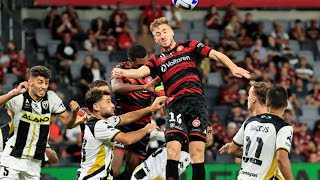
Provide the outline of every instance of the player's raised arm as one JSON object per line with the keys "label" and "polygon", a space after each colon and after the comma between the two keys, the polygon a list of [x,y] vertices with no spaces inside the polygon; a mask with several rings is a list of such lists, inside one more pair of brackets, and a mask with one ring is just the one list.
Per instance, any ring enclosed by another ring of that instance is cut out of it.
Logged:
{"label": "player's raised arm", "polygon": [[244,77],[248,79],[250,78],[250,72],[240,67],[239,67],[235,64],[224,54],[213,49],[212,49],[209,54],[209,57],[212,59],[214,59],[220,62],[231,70],[232,74],[237,77],[240,78]]}
{"label": "player's raised arm", "polygon": [[114,68],[113,71],[113,75],[116,77],[126,77],[134,79],[137,79],[150,75],[151,72],[149,67],[145,65],[141,66],[140,68],[136,69],[132,69],[126,70],[118,68]]}
{"label": "player's raised arm", "polygon": [[71,113],[70,115],[67,111],[66,113],[66,111],[60,114],[60,119],[67,129],[69,129],[73,128],[77,118],[77,112],[78,112],[80,108],[79,104],[75,101],[71,101],[70,103]]}
{"label": "player's raised arm", "polygon": [[121,120],[119,124],[119,125],[123,125],[128,124],[145,116],[164,107],[165,103],[165,102],[167,99],[167,97],[165,96],[161,96],[156,98],[152,105],[146,108],[135,111],[129,112],[125,114],[119,116]]}
{"label": "player's raised arm", "polygon": [[113,139],[115,141],[123,144],[128,145],[135,143],[141,139],[152,131],[156,129],[159,129],[159,127],[154,124],[147,124],[145,127],[139,130],[126,133],[121,133],[123,132],[118,133]]}
{"label": "player's raised arm", "polygon": [[149,83],[145,85],[136,85],[132,84],[124,83],[122,79],[118,78],[113,78],[111,81],[111,86],[112,90],[114,93],[123,94],[132,92],[136,91],[140,91],[145,90],[149,92],[153,92],[155,88],[156,85],[161,81],[160,78],[157,78],[153,80]]}
{"label": "player's raised arm", "polygon": [[28,87],[28,83],[25,81],[26,82],[21,82],[17,88],[13,90],[8,93],[1,96],[0,97],[0,107],[3,107],[6,102],[7,102],[14,97],[18,95],[22,94],[26,92]]}

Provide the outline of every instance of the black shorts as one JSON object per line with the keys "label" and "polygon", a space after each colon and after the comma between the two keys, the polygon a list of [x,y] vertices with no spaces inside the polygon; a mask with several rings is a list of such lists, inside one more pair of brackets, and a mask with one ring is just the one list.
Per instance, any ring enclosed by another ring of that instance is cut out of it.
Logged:
{"label": "black shorts", "polygon": [[206,137],[207,133],[206,129],[210,123],[206,119],[208,114],[206,105],[206,101],[204,97],[200,95],[193,95],[191,96],[185,96],[169,104],[167,108],[166,123],[166,130],[165,134],[172,133],[181,133],[186,139],[184,140],[189,141],[189,138],[193,136],[190,140],[197,139],[201,139],[206,142]]}
{"label": "black shorts", "polygon": [[[129,152],[137,156],[142,159],[146,159],[145,158],[147,154],[147,146],[150,140],[149,135],[147,135],[139,141],[133,144],[129,145],[126,146],[120,143],[116,143],[116,145],[114,149],[118,150],[123,151]],[[118,129],[125,133],[135,131],[143,128],[147,125],[146,124],[142,124],[133,123],[126,125],[117,127],[117,129]]]}

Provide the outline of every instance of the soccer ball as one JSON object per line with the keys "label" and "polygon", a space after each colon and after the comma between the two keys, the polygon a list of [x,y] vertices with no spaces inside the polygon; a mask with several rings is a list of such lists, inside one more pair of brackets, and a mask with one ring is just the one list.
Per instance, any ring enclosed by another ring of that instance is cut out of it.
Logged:
{"label": "soccer ball", "polygon": [[198,1],[199,0],[172,0],[172,2],[177,9],[186,10],[191,10],[197,5]]}

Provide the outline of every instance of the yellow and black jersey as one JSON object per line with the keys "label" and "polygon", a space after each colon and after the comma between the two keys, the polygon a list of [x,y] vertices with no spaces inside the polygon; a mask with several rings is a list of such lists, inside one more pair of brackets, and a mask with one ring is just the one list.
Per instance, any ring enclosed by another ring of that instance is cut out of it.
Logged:
{"label": "yellow and black jersey", "polygon": [[19,95],[13,98],[6,103],[6,108],[12,112],[13,116],[12,123],[14,131],[13,136],[9,138],[3,153],[14,157],[28,159],[44,160],[45,151],[49,134],[49,129],[51,114],[58,114],[63,113],[66,109],[61,99],[52,91],[48,91],[45,96],[38,101],[32,99],[28,92]]}
{"label": "yellow and black jersey", "polygon": [[82,150],[82,157],[81,166],[78,172],[78,180],[101,179],[103,178],[107,179],[110,175],[110,166],[113,155],[113,149],[114,145],[113,138],[121,131],[115,128],[120,122],[120,117],[116,116],[112,116],[106,120],[102,120],[92,117],[88,120],[85,126],[83,141]]}
{"label": "yellow and black jersey", "polygon": [[293,135],[293,128],[281,118],[277,116],[272,114],[267,113],[251,117],[245,121],[242,125],[240,129],[233,139],[233,142],[238,145],[243,147],[243,154],[242,158],[241,169],[238,175],[238,180],[267,180],[272,179],[276,176],[277,178],[281,177],[278,172],[277,156],[277,152],[280,148],[290,152]]}

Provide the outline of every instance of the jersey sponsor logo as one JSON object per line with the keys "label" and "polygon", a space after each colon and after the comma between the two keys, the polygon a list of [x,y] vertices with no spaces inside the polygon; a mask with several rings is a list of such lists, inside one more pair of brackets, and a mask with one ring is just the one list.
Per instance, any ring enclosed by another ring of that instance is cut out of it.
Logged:
{"label": "jersey sponsor logo", "polygon": [[149,172],[150,172],[150,171],[149,167],[148,167],[146,162],[144,161],[143,163],[146,171]]}
{"label": "jersey sponsor logo", "polygon": [[267,127],[259,125],[252,125],[250,128],[251,131],[265,132],[265,133],[269,132],[269,127]]}
{"label": "jersey sponsor logo", "polygon": [[46,116],[36,116],[26,112],[22,112],[22,119],[35,122],[41,123],[45,123],[49,121],[50,121],[50,115]]}
{"label": "jersey sponsor logo", "polygon": [[179,52],[183,50],[185,48],[182,46],[178,46],[177,48],[177,52]]}
{"label": "jersey sponsor logo", "polygon": [[245,171],[241,171],[241,174],[244,174],[249,176],[249,177],[253,176],[251,177],[258,177],[258,174],[256,173],[249,172]]}
{"label": "jersey sponsor logo", "polygon": [[201,123],[197,118],[196,120],[194,120],[192,121],[192,125],[195,127],[199,127]]}
{"label": "jersey sponsor logo", "polygon": [[149,76],[145,78],[145,81],[148,83],[152,81],[152,77],[150,76]]}
{"label": "jersey sponsor logo", "polygon": [[46,100],[47,101],[42,101],[42,108],[47,109],[48,109],[49,105],[48,101]]}
{"label": "jersey sponsor logo", "polygon": [[170,60],[160,66],[161,70],[162,73],[163,71],[163,73],[167,71],[168,69],[169,68],[177,64],[179,64],[184,61],[189,61],[191,60],[190,56],[183,56],[185,57],[181,57],[179,58]]}

